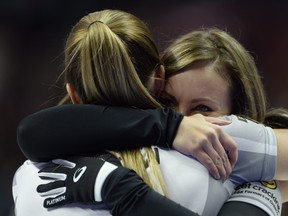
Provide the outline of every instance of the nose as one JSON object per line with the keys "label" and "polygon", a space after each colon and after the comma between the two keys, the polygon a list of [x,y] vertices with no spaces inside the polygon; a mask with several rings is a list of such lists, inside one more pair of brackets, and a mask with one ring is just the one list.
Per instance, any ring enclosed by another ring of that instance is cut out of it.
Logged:
{"label": "nose", "polygon": [[190,114],[189,108],[185,105],[184,104],[180,104],[176,107],[176,111],[184,115],[185,116],[189,116]]}

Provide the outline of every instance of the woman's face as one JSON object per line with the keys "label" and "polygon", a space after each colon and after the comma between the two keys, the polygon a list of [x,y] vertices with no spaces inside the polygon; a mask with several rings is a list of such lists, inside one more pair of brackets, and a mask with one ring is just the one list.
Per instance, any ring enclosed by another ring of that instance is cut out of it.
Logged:
{"label": "woman's face", "polygon": [[216,117],[222,115],[231,114],[231,106],[232,100],[230,92],[229,82],[224,77],[219,75],[211,66],[207,66],[199,63],[200,64],[195,64],[189,67],[184,71],[169,78],[163,94],[163,102],[168,106],[174,107],[176,110],[184,115],[190,115],[200,113],[206,116],[212,116]]}

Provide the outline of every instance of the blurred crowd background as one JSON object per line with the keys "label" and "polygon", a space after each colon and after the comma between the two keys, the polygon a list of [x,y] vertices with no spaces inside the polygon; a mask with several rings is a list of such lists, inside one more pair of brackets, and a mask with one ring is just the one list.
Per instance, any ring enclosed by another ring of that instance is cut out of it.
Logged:
{"label": "blurred crowd background", "polygon": [[203,27],[217,27],[225,29],[241,42],[253,55],[262,76],[271,106],[288,108],[288,1],[284,0],[266,1],[241,0],[168,0],[164,1],[150,0],[137,1],[132,0],[17,0],[1,0],[0,5],[0,163],[0,216],[14,216],[12,195],[11,190],[13,174],[25,159],[17,145],[16,131],[19,121],[29,114],[43,108],[55,105],[63,88],[62,82],[56,82],[63,68],[63,48],[65,39],[71,28],[80,18],[90,12],[107,8],[118,9],[130,12],[146,21],[151,29],[161,50],[163,50],[168,42],[179,35]]}

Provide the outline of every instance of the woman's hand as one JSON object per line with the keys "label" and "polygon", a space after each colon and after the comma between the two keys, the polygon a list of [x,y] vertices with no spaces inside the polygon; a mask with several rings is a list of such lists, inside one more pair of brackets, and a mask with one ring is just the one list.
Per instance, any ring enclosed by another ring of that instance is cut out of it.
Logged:
{"label": "woman's hand", "polygon": [[230,124],[230,121],[212,117],[206,117],[200,114],[196,114],[189,117],[184,117],[179,127],[173,143],[173,148],[182,153],[191,156],[196,159],[206,167],[213,176],[217,179],[227,179],[231,172],[237,161],[238,155],[238,151],[236,142],[225,132],[221,129],[220,125],[225,125]]}
{"label": "woman's hand", "polygon": [[56,207],[75,202],[95,204],[102,202],[102,197],[101,195],[102,187],[108,175],[121,166],[120,161],[111,154],[107,153],[93,157],[72,157],[68,160],[60,159],[53,160],[51,164],[39,171],[39,178],[51,181],[47,183],[37,186],[37,191],[40,195],[45,198],[43,205],[45,208]]}

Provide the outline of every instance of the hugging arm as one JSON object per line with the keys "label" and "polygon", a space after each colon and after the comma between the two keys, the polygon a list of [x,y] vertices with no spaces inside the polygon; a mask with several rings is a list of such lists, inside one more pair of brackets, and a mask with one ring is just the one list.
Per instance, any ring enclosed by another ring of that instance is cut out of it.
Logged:
{"label": "hugging arm", "polygon": [[[224,126],[224,130],[234,137],[237,140],[239,153],[239,159],[229,179],[237,186],[235,191],[224,205],[219,213],[219,216],[238,215],[244,215],[248,216],[259,215],[264,216],[268,215],[279,216],[281,215],[282,202],[279,184],[277,181],[270,181],[273,177],[277,177],[275,170],[280,166],[277,162],[277,155],[279,158],[279,153],[277,154],[277,143],[279,145],[283,144],[283,140],[279,139],[280,134],[271,128],[246,119],[242,117],[232,116],[224,117],[227,118],[231,118],[232,122],[229,126]],[[250,181],[265,180],[269,182],[252,182]]]}
{"label": "hugging arm", "polygon": [[[229,116],[224,116],[223,118],[231,120],[233,122],[229,125],[221,127],[237,141],[238,145],[239,157],[240,162],[243,167],[238,170],[234,169],[231,175],[237,174],[246,173],[246,178],[248,175],[251,181],[255,181],[260,180],[269,181],[273,179],[281,181],[281,180],[286,181],[288,180],[288,156],[287,158],[288,148],[287,142],[288,138],[288,129],[273,129],[262,124],[260,124],[245,118],[233,115]],[[255,157],[250,157],[252,163],[263,160],[262,166],[260,174],[258,169],[252,172],[246,164],[244,159],[241,160],[241,157],[245,158],[248,154],[253,154]],[[239,163],[237,161],[236,167],[239,167]],[[262,177],[260,179],[259,177],[261,173]],[[254,178],[253,178],[249,175],[254,175]],[[241,141],[246,140],[245,143]],[[240,177],[242,178],[242,184],[244,178]]]}
{"label": "hugging arm", "polygon": [[[247,158],[240,155],[242,160],[238,161],[239,163],[236,164],[235,170],[231,175],[237,177],[232,181],[239,185],[244,180],[254,180],[267,179],[272,178],[275,171],[276,158],[272,155],[267,158],[262,152],[267,151],[266,153],[271,153],[275,152],[273,146],[275,146],[275,139],[274,134],[271,128],[267,128],[263,126],[235,116],[231,116],[232,124],[228,126],[226,126],[225,130],[232,134],[239,140],[240,149],[246,151],[250,149],[253,144],[258,147],[251,152],[254,154],[249,154],[247,155],[255,159],[255,154],[254,150],[260,149],[260,153],[259,157],[256,157],[256,162],[251,163],[247,164]],[[116,187],[112,186],[112,189],[102,190],[102,195],[104,202],[110,209],[114,209],[117,213],[118,208],[122,209],[122,205],[127,211],[127,203],[131,202],[133,204],[142,205],[140,204],[146,205],[142,201],[149,198],[150,200],[147,190],[144,183],[139,183],[142,181],[139,177],[131,178],[130,174],[122,179],[120,176],[121,181],[118,182],[116,172],[114,177],[109,180],[112,181],[112,185],[117,185]],[[254,167],[258,164],[259,166],[256,167],[257,172],[254,170],[252,174],[247,173],[248,171],[243,173],[242,169],[245,165],[249,166],[247,170],[251,169],[252,163]],[[230,208],[226,208],[233,205],[237,199],[234,198],[233,203],[226,204],[223,208],[225,209],[220,213],[224,216]],[[242,210],[249,209],[253,206],[248,205]],[[128,189],[130,184],[131,190],[124,192],[126,187]],[[108,182],[104,184],[109,188],[111,183]],[[251,141],[245,139],[245,136],[248,136]],[[161,196],[156,200],[161,202]],[[163,203],[170,202],[163,198],[164,199]],[[244,143],[244,146],[240,145],[240,141]],[[270,147],[272,151],[269,150],[265,147]],[[136,193],[134,189],[140,190]],[[150,201],[155,199],[154,195]],[[244,204],[239,203],[240,207]],[[137,181],[132,183],[133,179]],[[138,207],[134,209],[140,209],[139,205]],[[128,184],[128,187],[123,185]],[[142,195],[145,195],[142,200]],[[240,165],[244,162],[243,166]],[[240,127],[243,130],[239,130]],[[245,148],[246,145],[249,148]],[[129,185],[128,183],[127,179],[129,180]],[[92,189],[87,191],[93,191]],[[71,194],[77,194],[76,192]],[[121,198],[123,194],[124,198]],[[263,164],[264,160],[266,162]],[[258,200],[261,202],[261,199]],[[78,201],[82,200],[75,200]]]}
{"label": "hugging arm", "polygon": [[[42,178],[46,177],[51,178],[56,176],[60,179],[44,185],[40,185],[37,189],[46,198],[44,202],[44,207],[48,208],[63,205],[72,202],[80,202],[88,204],[98,204],[104,202],[113,216],[132,216],[161,215],[172,216],[176,215],[191,216],[196,216],[197,214],[189,210],[159,194],[146,185],[140,177],[133,171],[121,166],[117,159],[109,154],[105,154],[97,157],[80,157],[68,158],[69,161],[61,160],[56,160],[58,165],[42,169],[39,174]],[[266,193],[266,199],[262,200],[261,193],[258,198],[251,194],[253,191],[252,187],[259,187],[259,183],[248,184],[238,188],[232,197],[230,202],[225,203],[218,215],[220,216],[241,215],[244,213],[248,216],[258,215],[260,216],[273,215],[278,216],[281,208],[281,198],[280,193],[272,189]],[[75,174],[81,167],[86,167],[85,172],[77,182],[72,181]],[[66,186],[64,191],[59,191],[60,195],[55,198],[55,189]],[[278,213],[272,214],[277,210],[273,210],[275,204],[279,206]],[[99,183],[98,179],[105,179],[103,184]],[[65,180],[58,174],[66,175]],[[269,214],[262,209],[268,210]],[[241,199],[245,198],[245,203]],[[263,204],[267,206],[263,209]],[[262,208],[257,206],[262,204]],[[264,190],[261,191],[265,195]],[[272,200],[273,204],[270,204]]]}
{"label": "hugging arm", "polygon": [[[43,204],[45,208],[55,207],[67,204],[73,202],[80,202],[92,205],[101,203],[105,204],[113,216],[155,216],[159,215],[172,216],[176,216],[180,215],[187,216],[197,216],[199,215],[170,200],[156,192],[146,185],[140,177],[133,171],[121,166],[120,162],[112,155],[107,153],[92,157],[73,157],[66,160],[55,160],[53,165],[48,166],[39,172],[39,176],[44,179],[55,180],[46,184],[38,186],[37,190],[45,199]],[[80,170],[82,170],[76,182],[75,180],[75,174]],[[58,195],[55,196],[55,191],[58,191]]]}
{"label": "hugging arm", "polygon": [[103,197],[104,202],[110,211],[113,216],[148,216],[146,215],[155,216],[161,215],[170,216],[177,216],[181,215],[186,216],[197,216],[198,214],[193,212],[174,202],[154,191],[144,183],[142,179],[134,172],[130,171],[124,175],[119,178],[119,173],[113,172],[108,178],[104,186],[102,191]]}
{"label": "hugging arm", "polygon": [[98,153],[104,150],[121,150],[132,149],[149,145],[153,145],[171,148],[178,127],[183,117],[183,116],[170,109],[143,110],[126,108],[121,108],[93,105],[63,105],[42,110],[27,117],[21,121],[18,127],[17,135],[18,143],[22,151],[27,158],[33,161],[39,162],[47,161],[65,156],[80,155],[89,155]]}
{"label": "hugging arm", "polygon": [[[237,146],[234,140],[227,134],[223,131],[219,125],[231,123],[217,118],[211,120],[199,114],[189,117],[185,117],[171,109],[155,109],[145,110],[120,107],[112,107],[96,105],[84,105],[65,105],[49,108],[35,113],[27,117],[20,122],[17,133],[18,143],[22,151],[27,158],[33,161],[48,161],[54,158],[61,158],[69,156],[93,155],[104,150],[121,150],[132,149],[152,145],[167,148],[174,148],[180,152],[193,157],[203,164],[215,178],[224,179],[231,173],[231,169],[235,164],[237,160]],[[219,162],[223,161],[219,166]]]}

